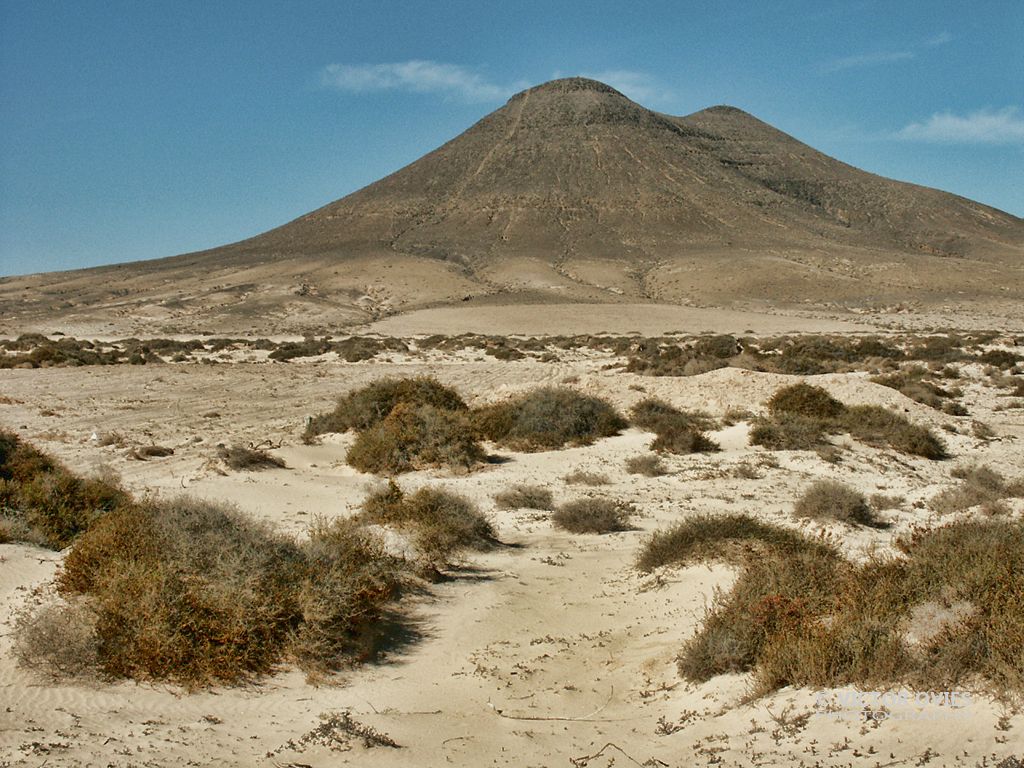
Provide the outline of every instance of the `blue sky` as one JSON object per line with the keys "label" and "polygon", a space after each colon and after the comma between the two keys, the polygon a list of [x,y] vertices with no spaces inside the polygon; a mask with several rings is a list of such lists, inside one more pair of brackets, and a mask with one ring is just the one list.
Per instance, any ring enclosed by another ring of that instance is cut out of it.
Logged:
{"label": "blue sky", "polygon": [[577,73],[603,79],[646,106],[681,115],[715,104],[736,105],[841,160],[882,175],[945,189],[1024,216],[1024,4],[1019,0],[962,2],[924,1],[624,2],[416,2],[234,1],[0,0],[0,274],[35,272],[166,256],[235,241],[283,223],[388,174],[456,135],[522,87]]}

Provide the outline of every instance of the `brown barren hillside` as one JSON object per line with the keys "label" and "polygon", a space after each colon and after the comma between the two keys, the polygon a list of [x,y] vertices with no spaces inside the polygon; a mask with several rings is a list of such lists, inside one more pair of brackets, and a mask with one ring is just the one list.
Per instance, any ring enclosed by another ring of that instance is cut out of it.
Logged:
{"label": "brown barren hillside", "polygon": [[574,77],[528,89],[448,143],[382,180],[260,236],[216,249],[154,261],[0,280],[0,331],[11,332],[42,322],[120,327],[118,318],[131,317],[135,330],[219,330],[288,331],[356,324],[405,310],[455,303],[646,302],[764,308],[808,307],[869,310],[910,303],[917,307],[1012,305],[1024,299],[1024,219],[944,192],[874,176],[835,160],[733,107],[713,107],[683,118],[646,110],[607,85]]}

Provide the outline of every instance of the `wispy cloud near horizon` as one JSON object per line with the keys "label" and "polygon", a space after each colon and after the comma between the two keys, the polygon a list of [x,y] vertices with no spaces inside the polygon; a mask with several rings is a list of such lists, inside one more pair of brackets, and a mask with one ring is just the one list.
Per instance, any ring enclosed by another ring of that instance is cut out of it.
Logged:
{"label": "wispy cloud near horizon", "polygon": [[924,45],[931,47],[941,46],[953,41],[954,37],[947,31],[944,31],[925,41]]}
{"label": "wispy cloud near horizon", "polygon": [[877,66],[899,61],[907,60],[915,58],[915,54],[911,51],[888,51],[854,55],[831,60],[821,65],[821,72],[826,73],[832,73],[852,69]]}
{"label": "wispy cloud near horizon", "polygon": [[318,73],[321,87],[357,93],[384,91],[400,91],[418,93],[436,93],[473,102],[501,101],[528,86],[522,81],[502,86],[467,68],[458,65],[428,60],[408,60],[410,61],[373,64],[329,64]]}
{"label": "wispy cloud near horizon", "polygon": [[936,113],[926,120],[909,124],[896,133],[896,138],[903,140],[950,144],[1024,144],[1024,118],[1019,107],[1011,106],[999,110],[981,109],[963,116],[948,112]]}

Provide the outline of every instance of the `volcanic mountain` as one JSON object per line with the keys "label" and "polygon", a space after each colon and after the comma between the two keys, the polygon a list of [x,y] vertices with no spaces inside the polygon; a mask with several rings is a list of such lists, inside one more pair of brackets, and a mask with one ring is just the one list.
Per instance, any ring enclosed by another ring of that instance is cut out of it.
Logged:
{"label": "volcanic mountain", "polygon": [[578,77],[553,81],[522,92],[451,141],[384,179],[262,235],[219,248],[160,260],[0,280],[0,316],[129,314],[168,327],[201,321],[211,327],[291,328],[347,324],[395,311],[454,302],[631,302],[877,308],[901,302],[936,304],[953,300],[1020,301],[1024,296],[1024,219],[951,194],[879,177],[834,160],[734,107],[716,106],[682,118],[647,110],[607,85]]}

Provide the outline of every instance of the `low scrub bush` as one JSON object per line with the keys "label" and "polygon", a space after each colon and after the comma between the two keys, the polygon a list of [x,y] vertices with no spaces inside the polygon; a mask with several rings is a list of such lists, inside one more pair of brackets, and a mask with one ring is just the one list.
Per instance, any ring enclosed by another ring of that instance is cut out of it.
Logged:
{"label": "low scrub bush", "polygon": [[582,470],[576,470],[563,476],[563,480],[568,484],[578,485],[599,486],[608,485],[612,482],[607,475],[593,472],[589,472]]}
{"label": "low scrub bush", "polygon": [[553,525],[573,533],[593,533],[602,534],[630,530],[629,517],[634,512],[630,506],[619,501],[605,498],[584,498],[562,504],[552,515]]}
{"label": "low scrub bush", "polygon": [[829,480],[818,480],[808,487],[794,507],[794,513],[798,517],[821,521],[834,520],[850,524],[858,524],[873,527],[882,527],[882,523],[877,519],[863,494],[840,482]]}
{"label": "low scrub bush", "polygon": [[935,460],[940,460],[948,457],[947,449],[941,440],[927,427],[916,425],[895,411],[876,405],[847,406],[840,423],[853,437],[869,445],[877,447],[889,447],[899,452]]}
{"label": "low scrub bush", "polygon": [[820,448],[827,442],[825,436],[845,431],[858,440],[874,447],[887,447],[902,453],[937,460],[949,457],[945,445],[928,427],[916,425],[895,411],[876,405],[847,406],[834,398],[821,388],[803,384],[796,384],[777,391],[769,401],[769,417],[756,419],[750,434],[750,443],[774,450],[811,450]]}
{"label": "low scrub bush", "polygon": [[287,639],[299,622],[296,587],[306,566],[299,546],[228,507],[184,498],[172,502],[139,504],[107,514],[82,536],[66,559],[57,586],[66,595],[88,595],[95,613],[101,669],[109,676],[176,681],[187,686],[224,682],[269,672],[282,655]]}
{"label": "low scrub bush", "polygon": [[517,509],[554,510],[553,494],[549,489],[538,486],[519,484],[506,491],[497,494],[494,498],[497,508],[506,510]]}
{"label": "low scrub bush", "polygon": [[714,428],[714,421],[704,413],[683,411],[655,398],[648,398],[635,405],[631,411],[632,423],[641,428],[655,433],[656,437],[651,447],[653,451],[681,454],[719,451],[720,447],[706,436],[702,430]]}
{"label": "low scrub bush", "polygon": [[826,556],[834,555],[834,551],[828,546],[812,541],[795,531],[759,521],[747,515],[741,514],[718,515],[700,514],[691,517],[668,529],[656,532],[646,543],[637,559],[637,568],[646,573],[664,565],[690,565],[703,560],[714,559],[742,565],[750,554],[760,554],[768,549],[791,553],[807,550]]}
{"label": "low scrub bush", "polygon": [[963,511],[975,506],[980,506],[984,512],[993,513],[1002,511],[1001,501],[1007,497],[1024,497],[1024,479],[1019,479],[1009,482],[999,473],[983,465],[956,467],[951,473],[953,477],[962,480],[959,484],[940,493],[929,501],[929,507],[941,514],[949,514]]}
{"label": "low scrub bush", "polygon": [[496,544],[497,540],[493,526],[471,501],[460,495],[437,488],[422,488],[408,496],[393,482],[389,482],[387,486],[369,496],[364,502],[360,516],[363,521],[393,527],[410,533],[419,552],[433,563],[442,563],[454,553],[466,549],[484,550]]}
{"label": "low scrub bush", "polygon": [[350,522],[314,523],[308,542],[300,544],[226,505],[185,498],[135,503],[108,512],[80,537],[64,561],[55,583],[62,600],[47,604],[18,618],[16,650],[21,663],[56,674],[93,673],[107,677],[170,681],[190,688],[245,680],[271,671],[288,657],[312,674],[332,670],[363,656],[386,604],[395,598],[408,574],[401,562],[385,554],[376,538]]}
{"label": "low scrub bush", "polygon": [[103,515],[128,503],[128,497],[114,481],[94,478],[82,478],[72,473],[56,460],[24,442],[16,434],[0,430],[0,537],[37,543],[58,550],[69,545]]}
{"label": "low scrub bush", "polygon": [[782,418],[755,418],[749,436],[750,443],[771,450],[814,450],[826,444],[826,434],[831,430],[832,424],[819,418],[797,415],[792,415]]}
{"label": "low scrub bush", "polygon": [[231,470],[257,470],[286,467],[284,460],[274,456],[261,449],[251,447],[235,445],[230,447],[222,446],[218,448],[218,456]]}
{"label": "low scrub bush", "polygon": [[341,397],[333,411],[313,417],[306,428],[306,437],[311,438],[328,432],[341,433],[350,429],[365,430],[382,422],[398,405],[415,406],[428,406],[445,411],[467,411],[467,406],[457,392],[429,377],[400,379],[381,379]]}
{"label": "low scrub bush", "polygon": [[790,415],[794,414],[812,419],[832,419],[838,417],[844,410],[844,405],[833,397],[823,388],[803,383],[799,383],[778,389],[769,400],[767,404],[769,413],[775,416],[783,414]]}
{"label": "low scrub bush", "polygon": [[[859,566],[841,559],[832,549],[806,539],[790,548],[766,545],[753,556],[731,558],[744,568],[731,590],[719,594],[700,630],[684,645],[678,659],[681,676],[701,682],[721,673],[753,672],[758,694],[789,686],[836,687],[849,685],[877,687],[903,685],[947,689],[981,681],[999,698],[1019,701],[1024,692],[1024,669],[1020,664],[1020,648],[1024,640],[1024,522],[976,519],[915,533],[897,541],[903,558],[874,557]],[[691,523],[677,548],[685,561],[729,553],[727,544],[704,549],[712,536],[694,536],[699,528]]]}
{"label": "low scrub bush", "polygon": [[400,404],[382,421],[360,432],[347,454],[348,463],[363,472],[391,475],[432,467],[468,470],[486,457],[462,413],[427,405],[414,405]]}
{"label": "low scrub bush", "polygon": [[638,474],[650,477],[658,477],[668,474],[668,469],[661,457],[651,454],[640,456],[632,457],[626,460],[625,465],[628,472],[632,474]]}
{"label": "low scrub bush", "polygon": [[626,422],[608,402],[599,398],[581,394],[569,388],[543,387],[507,402],[490,405],[474,411],[472,421],[479,436],[515,450],[528,451],[554,450],[569,445],[588,445],[600,438],[616,435],[626,426]]}

